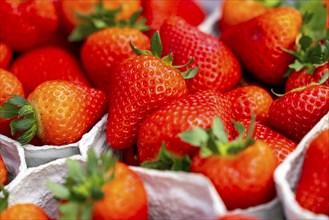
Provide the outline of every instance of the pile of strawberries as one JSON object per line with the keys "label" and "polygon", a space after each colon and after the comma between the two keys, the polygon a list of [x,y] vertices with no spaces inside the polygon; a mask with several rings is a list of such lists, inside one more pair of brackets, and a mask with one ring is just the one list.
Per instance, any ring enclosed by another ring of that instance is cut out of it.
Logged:
{"label": "pile of strawberries", "polygon": [[[297,9],[280,1],[243,1],[225,0],[221,8],[222,16],[218,24],[220,37],[202,32],[197,28],[206,18],[205,11],[196,0],[102,0],[79,1],[65,0],[5,0],[0,2],[0,134],[15,139],[23,145],[30,143],[37,146],[48,145],[62,146],[78,141],[107,112],[106,139],[111,148],[123,151],[123,162],[116,162],[109,154],[102,154],[99,159],[93,152],[89,152],[85,171],[76,161],[67,162],[70,170],[64,186],[53,183],[49,186],[61,203],[60,216],[69,218],[118,219],[146,219],[148,211],[146,193],[140,178],[126,166],[133,165],[162,170],[171,170],[201,173],[210,179],[228,210],[243,209],[270,202],[276,195],[273,174],[277,166],[292,152],[303,138],[329,110],[329,1],[313,1],[300,3]],[[329,157],[328,132],[324,132],[313,145],[317,148],[306,159],[300,185],[296,190],[297,200],[301,206],[316,213],[329,214],[329,193],[328,178]],[[4,165],[0,165],[0,180],[4,185],[7,180]],[[4,218],[17,218],[23,211],[7,212]],[[318,159],[317,154],[324,155],[316,169],[308,168]],[[312,194],[315,185],[318,191]]]}

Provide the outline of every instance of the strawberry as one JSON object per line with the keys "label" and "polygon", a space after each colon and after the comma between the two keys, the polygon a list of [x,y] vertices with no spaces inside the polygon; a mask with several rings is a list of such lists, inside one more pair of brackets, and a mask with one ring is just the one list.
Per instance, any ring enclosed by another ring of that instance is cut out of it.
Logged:
{"label": "strawberry", "polygon": [[37,1],[39,0],[28,0],[24,1],[10,0],[3,0],[0,5],[0,19],[2,22],[0,26],[0,38],[9,44],[11,48],[17,51],[25,51],[40,45],[46,41],[48,37],[55,33],[58,27],[58,19],[53,2],[49,0]]}
{"label": "strawberry", "polygon": [[225,93],[225,96],[229,99],[232,104],[233,118],[237,120],[245,118],[246,119],[250,119],[252,114],[255,114],[258,121],[265,123],[268,119],[268,112],[269,108],[273,101],[271,95],[264,89],[258,86],[251,85],[247,86],[243,86]]}
{"label": "strawberry", "polygon": [[[254,127],[255,125],[253,136],[254,139],[263,141],[264,142],[271,148],[276,157],[280,164],[297,146],[297,143],[289,139],[283,135],[279,133],[256,121]],[[243,119],[238,121],[242,124],[247,128],[245,129],[249,129],[250,125],[250,120],[246,119]]]}
{"label": "strawberry", "polygon": [[149,49],[149,39],[140,31],[136,29],[132,28],[119,28],[113,27],[111,28],[107,28],[90,35],[84,43],[81,52],[81,59],[90,79],[92,80],[96,87],[101,89],[104,91],[108,91],[109,79],[111,74],[113,74],[113,67],[119,63],[123,60],[133,56],[135,56],[135,54],[131,48],[129,43],[131,42],[139,48],[144,49]]}
{"label": "strawberry", "polygon": [[7,183],[8,179],[8,174],[7,169],[1,154],[0,155],[0,185],[5,185]]}
{"label": "strawberry", "polygon": [[44,144],[57,145],[62,145],[72,143],[79,140],[94,124],[100,117],[104,115],[106,108],[106,97],[104,93],[95,89],[82,86],[65,81],[53,80],[55,81],[47,81],[39,85],[28,97],[28,101],[19,96],[15,96],[7,101],[0,110],[1,118],[11,118],[17,116],[20,118],[11,122],[12,134],[24,129],[18,136],[17,140],[22,144],[27,144],[36,134]]}
{"label": "strawberry", "polygon": [[297,182],[296,195],[296,199],[300,206],[308,210],[318,214],[322,214],[329,215],[329,187],[328,183],[329,171],[329,128],[318,133],[313,141],[312,141],[307,149],[298,183]]}
{"label": "strawberry", "polygon": [[82,70],[79,65],[78,61],[71,55],[63,49],[58,47],[50,46],[44,46],[30,51],[22,55],[14,61],[10,69],[11,72],[16,75],[23,85],[26,94],[30,94],[37,86],[46,81],[51,80],[67,80],[72,82],[78,84],[89,86],[89,84]]}
{"label": "strawberry", "polygon": [[142,123],[145,118],[159,107],[164,104],[187,94],[187,88],[182,74],[187,76],[196,74],[197,70],[190,70],[185,73],[182,73],[172,65],[172,56],[166,56],[161,59],[162,47],[158,31],[152,38],[150,47],[152,51],[141,51],[133,47],[134,51],[140,56],[130,58],[125,60],[116,66],[111,78],[110,87],[108,118],[106,128],[106,132],[107,140],[110,146],[115,149],[126,149],[132,147],[137,141],[137,134]]}
{"label": "strawberry", "polygon": [[138,155],[136,146],[131,148],[125,149],[123,152],[123,157],[122,161],[127,165],[132,166],[140,166],[141,162]]}
{"label": "strawberry", "polygon": [[[285,51],[295,56],[295,61],[289,65],[289,69],[286,74],[286,76],[289,76],[285,86],[285,91],[287,92],[291,90],[299,87],[306,86],[312,83],[319,82],[327,71],[329,75],[329,34],[326,38],[322,44],[322,40],[316,42],[313,38],[303,34],[298,42],[297,51]],[[329,86],[329,79],[327,79],[324,84]]]}
{"label": "strawberry", "polygon": [[190,25],[182,19],[178,17],[170,17],[164,21],[164,22],[160,29],[160,34],[163,42],[164,54],[168,54],[173,53],[175,58],[174,64],[181,63],[187,63],[191,56],[195,59],[194,66],[200,66],[200,71],[194,78],[186,80],[190,92],[198,90],[216,90],[222,92],[228,91],[237,85],[241,78],[241,71],[240,66],[237,60],[229,49],[225,44],[219,41],[213,36],[203,33],[196,28]]}
{"label": "strawberry", "polygon": [[112,10],[116,9],[120,7],[121,9],[120,13],[118,13],[117,19],[126,19],[130,17],[130,16],[141,8],[141,4],[140,0],[102,0],[102,2],[98,0],[78,1],[66,0],[61,0],[59,3],[59,9],[61,16],[63,24],[65,30],[69,33],[78,25],[81,24],[81,17],[76,15],[77,13],[84,16],[92,14],[94,12],[95,8],[99,3],[103,4],[105,9]]}
{"label": "strawberry", "polygon": [[[106,92],[108,92],[109,81],[113,72],[113,67],[123,60],[135,55],[130,46],[130,41],[139,48],[144,49],[149,49],[149,38],[141,32],[147,28],[143,19],[138,20],[141,11],[135,12],[129,19],[123,20],[118,20],[120,10],[107,10],[105,4],[104,6],[101,1],[94,10],[94,12],[80,18],[82,23],[76,27],[69,37],[70,41],[79,41],[87,38],[82,47],[80,56],[83,64],[90,78],[96,87]],[[104,24],[100,27],[94,24],[98,22]]]}
{"label": "strawberry", "polygon": [[[312,83],[319,82],[325,74],[327,71],[329,74],[329,63],[319,67],[314,70],[313,74],[309,74],[307,73],[307,69],[305,68],[297,72],[298,71],[291,73],[291,74],[288,79],[285,86],[285,92],[288,92],[294,89],[301,87],[306,86]],[[323,84],[329,86],[329,79],[328,79]]]}
{"label": "strawberry", "polygon": [[[0,95],[0,107],[2,107],[4,102],[5,102],[13,95],[25,96],[22,84],[16,76],[9,72],[3,69],[0,69],[0,86],[1,90]],[[10,136],[11,132],[10,131],[9,122],[10,124],[11,120],[7,119],[0,118],[0,134],[2,134],[6,136]]]}
{"label": "strawberry", "polygon": [[20,220],[33,219],[44,220],[48,220],[50,219],[43,209],[36,205],[31,203],[27,203],[15,204],[8,207],[8,202],[9,192],[0,184],[1,193],[0,200],[1,204],[0,209],[0,219],[11,219]]}
{"label": "strawberry", "polygon": [[205,129],[210,127],[215,117],[218,116],[224,121],[224,126],[230,137],[232,140],[234,128],[232,123],[231,108],[229,101],[222,95],[214,91],[199,91],[176,100],[158,109],[145,119],[139,131],[138,138],[138,151],[139,157],[142,162],[149,160],[153,160],[157,159],[161,145],[164,142],[169,152],[181,156],[188,155],[193,156],[199,149],[182,141],[178,135],[180,133],[184,131],[189,130],[197,126]]}
{"label": "strawberry", "polygon": [[149,36],[152,36],[154,32],[158,31],[164,20],[170,16],[178,16],[184,19],[188,23],[193,26],[197,26],[202,23],[205,18],[205,13],[203,9],[196,0],[168,0],[164,1],[150,0],[142,0],[143,14],[147,20],[146,24],[150,26],[151,30],[148,33]]}
{"label": "strawberry", "polygon": [[226,214],[220,217],[218,220],[260,220],[257,218],[252,216],[242,215],[244,214],[229,213],[230,214]]}
{"label": "strawberry", "polygon": [[221,38],[233,51],[241,61],[244,67],[253,75],[263,82],[268,84],[275,85],[282,83],[282,77],[287,70],[289,65],[293,59],[291,55],[286,53],[283,49],[293,49],[302,21],[302,17],[299,11],[295,9],[286,7],[280,7],[275,9],[272,9],[265,13],[248,21],[238,24],[227,29],[222,33]]}
{"label": "strawberry", "polygon": [[69,160],[67,162],[69,170],[64,185],[57,184],[52,182],[48,185],[53,192],[56,198],[67,202],[60,206],[60,217],[64,219],[132,219],[142,220],[148,218],[148,212],[147,195],[142,181],[138,174],[128,168],[129,167],[120,162],[115,161],[110,152],[101,154],[98,158],[91,149],[88,153],[87,162],[85,167],[77,161]]}
{"label": "strawberry", "polygon": [[12,50],[8,44],[4,42],[0,42],[0,68],[7,69],[9,65],[11,62],[13,54],[12,55]]}
{"label": "strawberry", "polygon": [[219,27],[221,31],[224,31],[227,27],[231,26],[247,21],[264,13],[270,9],[267,5],[260,1],[250,0],[244,0],[240,1],[232,0],[224,0],[222,4],[222,8],[220,8],[221,12],[221,18],[219,22]]}
{"label": "strawberry", "polygon": [[267,202],[274,198],[275,194],[275,187],[273,179],[273,174],[278,163],[276,158],[271,149],[266,143],[259,140],[252,140],[253,125],[248,132],[247,138],[243,139],[245,129],[243,125],[235,123],[236,127],[239,132],[238,138],[231,142],[228,141],[227,135],[223,129],[223,124],[217,116],[211,128],[206,130],[198,127],[179,135],[185,141],[195,146],[201,146],[200,153],[195,155],[192,160],[191,167],[191,172],[200,173],[209,178],[213,184],[228,210],[232,210],[238,208],[244,209],[250,207],[259,205]]}
{"label": "strawberry", "polygon": [[313,84],[293,90],[287,93],[281,97],[275,100],[270,107],[269,112],[269,123],[272,128],[281,132],[288,137],[297,142],[299,142],[316,124],[329,110],[329,87],[324,85]]}

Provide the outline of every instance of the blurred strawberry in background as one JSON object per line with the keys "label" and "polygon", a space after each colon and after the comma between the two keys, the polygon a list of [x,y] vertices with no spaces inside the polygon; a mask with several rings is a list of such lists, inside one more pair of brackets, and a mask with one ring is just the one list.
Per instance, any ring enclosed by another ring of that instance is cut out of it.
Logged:
{"label": "blurred strawberry in background", "polygon": [[26,51],[42,44],[47,41],[48,38],[57,31],[59,22],[53,1],[47,0],[28,0],[24,1],[10,0],[2,0],[0,6],[0,21],[6,21],[1,23],[0,28],[0,40],[2,40],[9,44],[11,48],[17,51]]}

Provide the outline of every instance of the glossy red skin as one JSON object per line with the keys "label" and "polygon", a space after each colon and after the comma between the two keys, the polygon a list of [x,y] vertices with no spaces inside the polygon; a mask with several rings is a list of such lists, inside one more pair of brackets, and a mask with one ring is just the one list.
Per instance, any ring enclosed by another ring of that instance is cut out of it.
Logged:
{"label": "glossy red skin", "polygon": [[329,174],[329,129],[326,129],[316,136],[316,137],[311,143],[308,148],[305,156],[299,181],[298,182],[296,190],[296,199],[299,204],[304,208],[315,213],[329,215],[329,186],[328,182]]}
{"label": "glossy red skin", "polygon": [[226,206],[228,210],[232,210],[238,208],[244,209],[250,207],[256,206],[271,201],[275,196],[275,187],[273,179],[273,174],[277,165],[277,161],[271,149],[264,142],[256,141],[257,142],[235,155],[227,156],[213,155],[206,158],[203,158],[198,154],[192,159],[191,172],[201,173],[210,179]]}
{"label": "glossy red skin", "polygon": [[[138,220],[143,220],[148,219],[148,203],[147,194],[142,180],[138,174],[131,170],[125,165],[123,163],[117,162],[115,166],[115,175],[113,180],[107,183],[102,186],[102,190],[104,193],[103,199],[99,200],[94,203],[93,210],[93,219],[115,219]],[[107,174],[108,176],[113,172],[108,172]]]}
{"label": "glossy red skin", "polygon": [[154,32],[156,32],[160,27],[165,19],[170,16],[178,16],[184,19],[189,24],[194,26],[198,26],[204,20],[206,15],[204,11],[197,1],[193,0],[168,0],[164,1],[152,0],[142,0],[142,4],[143,10],[142,14],[147,20],[146,24],[150,26],[151,30],[147,32],[148,36],[152,36]]}
{"label": "glossy red skin", "polygon": [[98,120],[105,114],[107,105],[106,94],[102,91],[62,80],[53,80],[51,81],[47,81],[41,84],[28,96],[28,100],[31,104],[37,119],[37,135],[41,140],[43,144],[54,145],[59,146],[76,142],[81,139],[82,136],[91,129]]}
{"label": "glossy red skin", "polygon": [[188,63],[188,62],[192,56],[195,60],[191,66],[195,67],[200,66],[200,69],[196,76],[187,80],[188,89],[192,92],[199,90],[216,90],[220,92],[225,92],[235,87],[241,79],[241,70],[238,61],[228,47],[222,42],[210,35],[204,33],[189,24],[179,17],[170,17],[164,21],[164,22],[160,29],[160,33],[163,47],[163,54],[166,55],[172,52],[174,57],[173,65],[180,65]]}
{"label": "glossy red skin", "polygon": [[130,28],[118,28],[114,27],[112,28],[108,28],[94,33],[87,38],[83,45],[81,52],[81,59],[90,79],[91,79],[96,87],[104,91],[108,91],[108,88],[111,75],[114,74],[113,67],[125,59],[136,56],[130,46],[130,40],[135,47],[144,50],[149,50],[149,41],[148,37],[138,30]]}
{"label": "glossy red skin", "polygon": [[[296,72],[296,71],[291,74],[288,79],[285,86],[285,92],[287,92],[293,89],[308,85],[312,83],[316,83],[320,81],[327,70],[329,73],[329,63],[326,64],[317,68],[316,69],[312,75],[305,73],[308,71],[305,68],[298,72]],[[323,85],[325,85],[329,86],[329,79],[327,79],[324,83]]]}
{"label": "glossy red skin", "polygon": [[1,154],[0,155],[0,184],[5,185],[7,182],[8,178],[8,174],[7,169]]}
{"label": "glossy red skin", "polygon": [[34,0],[19,1],[15,0],[2,0],[0,6],[0,20],[3,21],[0,26],[0,38],[9,44],[15,51],[26,51],[44,43],[48,37],[55,33],[58,27],[58,17],[53,2],[49,0],[38,1]]}
{"label": "glossy red skin", "polygon": [[248,216],[243,214],[238,214],[233,213],[229,214],[226,214],[218,218],[218,220],[259,220],[261,219],[252,216]]}
{"label": "glossy red skin", "polygon": [[233,139],[234,131],[232,119],[230,102],[222,95],[214,91],[199,91],[184,97],[164,106],[157,110],[145,119],[140,129],[138,139],[138,151],[141,162],[157,159],[162,142],[164,141],[168,150],[174,154],[182,156],[187,154],[192,156],[200,149],[182,141],[178,136],[181,132],[195,128],[193,127],[209,128],[212,124],[216,116],[220,117],[224,124],[225,129],[229,135],[230,139]]}
{"label": "glossy red skin", "polygon": [[278,131],[279,131],[291,139],[298,143],[317,123],[324,115],[328,113],[329,109],[329,87],[324,85],[312,85],[298,91],[292,91],[287,93],[283,96],[275,100],[272,104],[269,111],[269,123],[271,127]]}
{"label": "glossy red skin", "polygon": [[220,30],[221,31],[223,31],[230,26],[232,26],[251,19],[260,15],[270,9],[262,2],[253,0],[243,0],[239,1],[233,0],[224,0],[220,9],[222,15],[219,22],[218,22]]}
{"label": "glossy red skin", "polygon": [[0,42],[0,68],[5,69],[7,69],[8,68],[10,63],[12,59],[13,53],[12,55],[12,50],[8,44],[4,42]]}
{"label": "glossy red skin", "polygon": [[85,76],[77,60],[73,56],[63,49],[58,47],[52,46],[44,46],[30,51],[24,54],[15,60],[12,65],[10,69],[11,72],[18,77],[18,79],[22,82],[26,94],[30,94],[37,86],[46,81],[53,80],[66,80],[77,84],[86,86],[91,87]]}
{"label": "glossy red skin", "polygon": [[251,119],[252,114],[256,115],[256,120],[266,123],[268,119],[268,112],[269,108],[273,101],[273,99],[269,93],[264,89],[258,86],[250,85],[246,86],[240,87],[223,94],[228,98],[232,104],[232,108],[233,116],[235,120],[246,119]]}
{"label": "glossy red skin", "polygon": [[109,103],[108,118],[106,128],[106,132],[107,140],[110,146],[115,149],[126,149],[133,146],[137,143],[137,137],[140,126],[145,118],[159,107],[164,104],[187,94],[187,89],[184,79],[177,70],[168,66],[158,58],[148,55],[143,55],[128,59],[119,64],[115,70],[111,80],[109,96]]}
{"label": "glossy red skin", "polygon": [[222,33],[221,38],[233,51],[247,70],[264,83],[272,85],[276,85],[283,82],[283,76],[287,69],[294,59],[291,55],[283,51],[282,48],[293,50],[295,45],[295,41],[299,31],[302,21],[301,13],[295,9],[286,7],[281,7],[279,8],[273,9],[259,16],[247,21],[228,28]]}
{"label": "glossy red skin", "polygon": [[124,150],[123,153],[123,162],[128,165],[131,166],[140,166],[141,162],[138,155],[137,150],[137,148],[136,150],[134,146],[133,148],[129,148]]}
{"label": "glossy red skin", "polygon": [[[297,146],[297,143],[289,139],[283,135],[271,129],[257,121],[256,120],[253,136],[254,139],[263,141],[264,142],[271,148],[277,159],[280,164]],[[246,130],[249,130],[250,123],[250,119],[242,119],[244,120],[239,120],[239,123],[241,123],[245,126]]]}

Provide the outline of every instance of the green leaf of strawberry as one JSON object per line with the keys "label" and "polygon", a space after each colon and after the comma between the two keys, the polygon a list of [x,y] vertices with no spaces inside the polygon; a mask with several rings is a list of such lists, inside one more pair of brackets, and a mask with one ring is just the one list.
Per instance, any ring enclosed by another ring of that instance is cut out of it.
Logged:
{"label": "green leaf of strawberry", "polygon": [[162,145],[158,156],[158,160],[154,161],[148,161],[141,164],[142,167],[160,170],[164,170],[181,171],[189,172],[190,170],[191,159],[188,155],[182,156],[184,157],[179,157],[172,154],[166,149],[165,143],[162,143]]}
{"label": "green leaf of strawberry", "polygon": [[[162,45],[160,35],[158,31],[153,34],[153,35],[150,41],[150,47],[151,51],[145,50],[141,50],[137,48],[130,42],[130,46],[137,56],[144,55],[152,55],[161,59],[164,63],[173,68],[179,69],[188,66],[194,62],[194,58],[190,56],[190,60],[185,64],[177,66],[173,65],[172,63],[174,59],[172,53],[170,53],[166,56],[162,58]],[[200,68],[198,67],[189,69],[184,72],[180,72],[184,79],[189,79],[194,77],[198,72]]]}
{"label": "green leaf of strawberry", "polygon": [[201,157],[207,157],[213,154],[226,155],[232,155],[236,154],[254,143],[252,136],[254,130],[255,116],[253,116],[248,132],[247,137],[243,139],[245,133],[245,129],[243,125],[236,122],[234,124],[239,134],[238,138],[231,142],[229,142],[222,123],[219,117],[216,117],[213,123],[211,128],[207,129],[203,129],[197,127],[191,130],[183,132],[178,136],[185,142],[191,144],[195,146],[201,147],[200,151]]}
{"label": "green leaf of strawberry", "polygon": [[[107,183],[113,180],[114,176],[114,168],[116,161],[113,157],[110,151],[97,157],[94,151],[91,148],[88,152],[87,161],[85,168],[85,170],[79,161],[69,159],[67,160],[68,170],[67,176],[63,185],[57,184],[52,182],[48,182],[48,186],[54,194],[55,198],[67,202],[60,206],[61,217],[70,219],[71,218],[76,219],[80,218],[85,219],[91,219],[92,209],[94,201],[97,201],[103,198],[104,194],[102,191],[102,186]],[[107,176],[108,170],[112,170],[111,175]]]}
{"label": "green leaf of strawberry", "polygon": [[8,206],[8,201],[9,193],[4,187],[1,183],[0,185],[0,212],[4,211]]}
{"label": "green leaf of strawberry", "polygon": [[145,25],[146,20],[143,18],[139,19],[141,12],[141,10],[135,12],[129,19],[125,20],[117,20],[116,18],[118,14],[122,11],[122,7],[117,7],[119,8],[113,10],[109,10],[105,9],[103,5],[103,1],[101,0],[94,8],[93,13],[86,15],[82,15],[77,12],[75,12],[77,18],[79,18],[83,22],[75,28],[72,32],[69,37],[69,41],[80,41],[84,39],[93,33],[106,28],[111,27],[128,27],[137,29],[141,31],[145,31],[149,30],[149,27]]}

